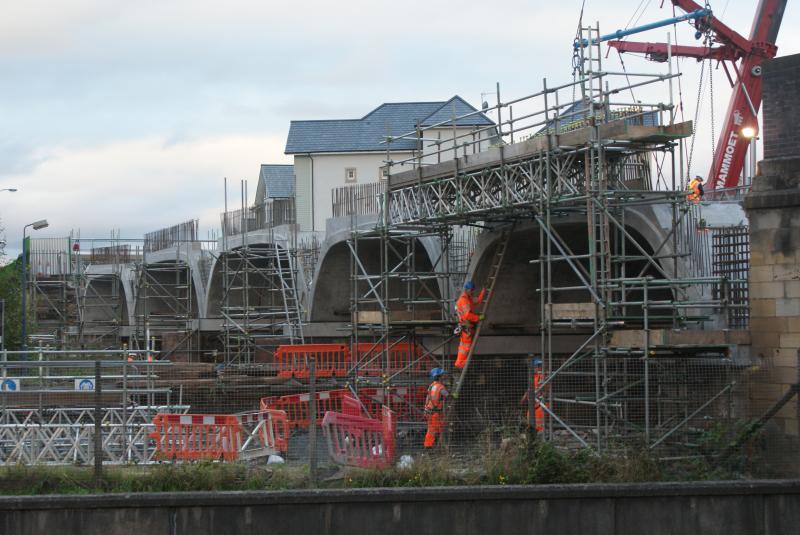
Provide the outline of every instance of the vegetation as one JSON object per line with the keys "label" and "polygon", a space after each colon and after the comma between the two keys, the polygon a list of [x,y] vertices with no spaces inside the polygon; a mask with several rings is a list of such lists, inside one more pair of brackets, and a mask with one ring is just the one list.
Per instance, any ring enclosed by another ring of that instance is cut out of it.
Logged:
{"label": "vegetation", "polygon": [[8,467],[0,470],[0,495],[83,494],[101,492],[127,493],[132,492],[209,491],[244,490],[280,490],[292,488],[302,488],[308,486],[308,475],[305,469],[280,466],[274,469],[270,466],[249,467],[243,464],[206,463],[175,465],[168,464],[145,467],[126,467],[104,468],[102,488],[96,489],[93,470],[87,467],[67,466],[22,466]]}
{"label": "vegetation", "polygon": [[21,345],[21,283],[20,279],[21,271],[21,258],[14,261],[1,267],[0,268],[0,300],[5,301],[4,326],[3,331],[5,335],[4,345],[6,349],[13,350],[19,349]]}
{"label": "vegetation", "polygon": [[[318,487],[333,488],[416,487],[466,485],[555,484],[607,482],[686,481],[736,478],[735,472],[714,467],[701,458],[667,464],[657,461],[643,453],[643,449],[620,456],[597,456],[587,450],[565,451],[545,442],[538,442],[529,447],[523,437],[506,441],[492,454],[481,456],[479,462],[452,458],[442,453],[420,456],[409,467],[378,470],[336,469],[327,474],[320,474]],[[307,466],[231,464],[204,462],[194,464],[115,467],[105,467],[102,488],[96,488],[92,469],[88,467],[64,466],[8,467],[0,470],[0,495],[35,494],[81,494],[103,492],[223,491],[228,490],[279,490],[311,488]]]}

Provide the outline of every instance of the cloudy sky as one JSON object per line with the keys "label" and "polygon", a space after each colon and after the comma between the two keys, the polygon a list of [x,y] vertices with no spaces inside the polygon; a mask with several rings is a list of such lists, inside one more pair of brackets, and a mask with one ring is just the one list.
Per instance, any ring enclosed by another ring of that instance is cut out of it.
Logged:
{"label": "cloudy sky", "polygon": [[[201,0],[72,0],[68,2],[3,0],[0,6],[0,188],[19,188],[18,193],[0,192],[0,213],[11,256],[19,252],[23,224],[46,217],[52,225],[36,236],[65,236],[79,231],[82,237],[106,238],[113,228],[127,238],[189,219],[200,219],[202,237],[217,226],[223,205],[223,176],[238,188],[238,180],[248,179],[253,193],[260,163],[292,163],[282,152],[290,119],[358,118],[384,101],[444,100],[457,93],[474,104],[499,81],[504,99],[531,93],[541,88],[543,76],[555,83],[571,80],[571,45],[582,1],[505,0],[501,3],[471,1],[409,0],[398,4],[372,0],[217,1]],[[604,31],[671,17],[671,7],[660,9],[661,0],[586,0],[585,21],[599,21]],[[714,12],[740,33],[748,34],[757,0],[714,0]],[[695,158],[705,174],[711,154],[710,99],[705,96]],[[694,116],[700,64],[684,61],[681,86],[688,119]],[[800,11],[789,3],[778,44],[782,55],[800,52],[800,47],[786,29],[799,27]],[[724,74],[719,70],[714,76],[716,123],[721,123],[728,97]],[[662,68],[637,57],[625,56],[628,70],[647,71]],[[676,39],[683,44],[693,41],[691,27],[683,22]],[[639,36],[651,41],[666,40],[667,28]],[[606,60],[606,68],[620,68],[615,52]]]}

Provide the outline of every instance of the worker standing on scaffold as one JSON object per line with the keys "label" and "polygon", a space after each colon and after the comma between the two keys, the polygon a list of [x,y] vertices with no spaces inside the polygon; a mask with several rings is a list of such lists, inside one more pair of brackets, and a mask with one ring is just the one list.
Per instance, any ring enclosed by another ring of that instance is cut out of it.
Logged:
{"label": "worker standing on scaffold", "polygon": [[424,448],[429,449],[435,445],[437,438],[442,432],[444,425],[444,403],[449,394],[441,380],[445,372],[442,368],[437,367],[430,370],[430,375],[433,380],[428,389],[424,410],[428,425],[426,434],[424,438]]}
{"label": "worker standing on scaffold", "polygon": [[687,199],[691,202],[697,202],[701,200],[704,195],[704,191],[702,179],[698,174],[695,178],[690,181],[688,185],[688,192]]}
{"label": "worker standing on scaffold", "polygon": [[[533,370],[533,374],[531,387],[534,397],[534,421],[531,421],[530,414],[530,410],[526,411],[526,421],[529,425],[534,424],[536,432],[540,433],[544,431],[544,411],[538,400],[536,393],[539,389],[544,379],[543,370],[543,363],[542,359],[537,357],[532,360]],[[528,399],[529,392],[526,392],[520,403],[525,403]]]}
{"label": "worker standing on scaffold", "polygon": [[473,281],[469,280],[465,282],[463,291],[456,302],[456,311],[458,320],[460,335],[460,339],[457,357],[455,363],[455,367],[460,369],[465,367],[472,345],[474,334],[478,323],[484,319],[484,315],[474,313],[475,307],[483,302],[485,295],[485,289],[482,289],[477,298],[473,300],[473,293],[476,287]]}

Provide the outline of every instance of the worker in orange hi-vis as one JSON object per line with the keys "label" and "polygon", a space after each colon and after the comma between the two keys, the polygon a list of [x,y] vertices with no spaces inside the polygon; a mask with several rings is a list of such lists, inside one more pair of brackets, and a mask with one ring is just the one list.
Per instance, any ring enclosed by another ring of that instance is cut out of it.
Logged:
{"label": "worker in orange hi-vis", "polygon": [[704,191],[702,179],[698,174],[695,178],[690,181],[688,185],[688,192],[687,199],[691,202],[697,202],[701,200],[704,195]]}
{"label": "worker in orange hi-vis", "polygon": [[[541,405],[538,401],[535,394],[540,387],[544,379],[542,368],[542,359],[538,358],[533,358],[533,376],[532,387],[534,394],[534,423],[537,433],[543,432],[544,428],[544,411]],[[520,403],[525,403],[528,399],[528,392],[526,392]],[[530,412],[529,409],[526,413],[526,421],[531,423]]]}
{"label": "worker in orange hi-vis", "polygon": [[463,368],[466,364],[469,353],[472,346],[474,333],[478,322],[484,320],[484,315],[474,313],[475,307],[483,302],[485,295],[485,289],[481,290],[476,300],[472,297],[475,290],[475,284],[470,280],[465,282],[463,291],[456,302],[456,311],[458,319],[460,334],[460,339],[457,357],[455,364],[455,368]]}
{"label": "worker in orange hi-vis", "polygon": [[443,368],[436,367],[431,370],[430,375],[433,380],[428,389],[424,410],[427,421],[427,431],[424,438],[424,448],[429,449],[435,445],[437,437],[441,434],[444,426],[444,418],[443,413],[445,400],[449,394],[441,380],[444,373]]}

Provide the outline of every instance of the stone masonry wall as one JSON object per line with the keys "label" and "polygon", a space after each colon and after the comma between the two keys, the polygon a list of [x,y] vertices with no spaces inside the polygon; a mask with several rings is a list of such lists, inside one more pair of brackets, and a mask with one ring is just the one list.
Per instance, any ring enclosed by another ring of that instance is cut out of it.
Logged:
{"label": "stone masonry wall", "polygon": [[[759,171],[751,192],[744,200],[750,223],[751,259],[749,285],[751,311],[750,322],[753,355],[758,359],[758,371],[752,379],[750,392],[753,415],[760,414],[782,397],[790,385],[798,382],[798,356],[800,349],[800,143],[798,139],[800,128],[800,54],[766,61],[763,66],[764,96],[763,134],[765,159],[759,163]],[[789,437],[798,437],[798,401],[794,400],[782,408],[773,421],[772,428]]]}

